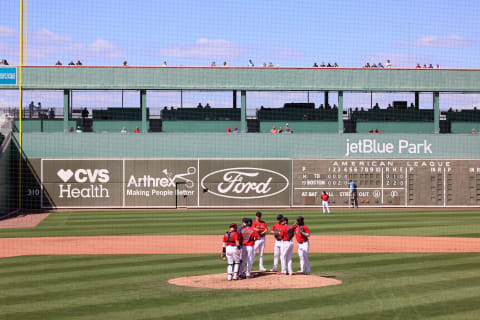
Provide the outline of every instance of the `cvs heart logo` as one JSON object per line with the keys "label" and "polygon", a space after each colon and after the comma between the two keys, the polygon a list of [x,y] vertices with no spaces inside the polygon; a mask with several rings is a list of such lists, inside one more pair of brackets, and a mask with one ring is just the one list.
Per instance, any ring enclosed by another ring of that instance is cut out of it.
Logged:
{"label": "cvs heart logo", "polygon": [[57,173],[58,177],[64,181],[62,182],[66,182],[65,183],[70,180],[70,178],[75,174],[71,171],[73,170],[67,169],[69,170],[60,169]]}

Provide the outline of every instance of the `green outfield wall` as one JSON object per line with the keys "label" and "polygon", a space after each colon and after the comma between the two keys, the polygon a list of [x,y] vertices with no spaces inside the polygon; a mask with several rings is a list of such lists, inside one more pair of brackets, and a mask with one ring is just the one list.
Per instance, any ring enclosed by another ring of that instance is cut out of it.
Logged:
{"label": "green outfield wall", "polygon": [[[22,68],[22,88],[27,89],[37,89],[52,90],[65,89],[100,90],[121,89],[218,90],[291,90],[390,91],[465,92],[480,92],[480,70],[420,69],[375,69],[353,68],[257,68],[205,67],[78,67],[71,66],[38,67],[31,66]],[[17,88],[17,85],[1,85],[1,88]]]}
{"label": "green outfield wall", "polygon": [[13,161],[12,146],[11,139],[5,131],[5,140],[0,141],[0,216],[10,212],[14,209],[16,204],[13,202],[15,198],[14,194],[16,189],[14,187],[14,180],[16,171],[13,170],[12,161]]}

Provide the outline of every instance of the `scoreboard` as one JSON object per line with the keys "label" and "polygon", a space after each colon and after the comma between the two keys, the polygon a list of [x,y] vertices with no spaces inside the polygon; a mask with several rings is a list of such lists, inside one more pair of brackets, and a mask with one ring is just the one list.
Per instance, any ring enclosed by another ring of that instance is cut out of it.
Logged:
{"label": "scoreboard", "polygon": [[351,178],[357,186],[357,198],[359,206],[395,206],[399,207],[420,206],[444,207],[455,206],[480,206],[480,160],[438,159],[433,160],[389,159],[382,160],[360,159],[356,160],[348,159],[328,160],[293,160],[292,169],[292,199],[293,206],[321,206],[320,196],[324,190],[330,195],[329,205],[334,206],[349,206],[349,194],[348,183]]}

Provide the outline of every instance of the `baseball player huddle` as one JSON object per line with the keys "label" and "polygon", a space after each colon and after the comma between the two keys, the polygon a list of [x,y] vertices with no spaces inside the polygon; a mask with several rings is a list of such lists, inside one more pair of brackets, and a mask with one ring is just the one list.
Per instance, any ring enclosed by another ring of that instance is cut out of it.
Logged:
{"label": "baseball player huddle", "polygon": [[[235,280],[247,278],[253,278],[251,271],[257,252],[259,253],[259,271],[263,272],[267,271],[264,266],[263,259],[266,237],[268,230],[267,224],[262,219],[262,213],[257,211],[255,221],[249,218],[243,218],[241,226],[239,228],[236,223],[230,223],[228,231],[224,234],[223,243],[222,259],[226,259],[228,263],[227,272],[227,280]],[[290,226],[288,224],[288,218],[280,214],[277,217],[277,221],[270,230],[270,233],[274,235],[275,239],[274,250],[274,262],[270,272],[278,272],[278,261],[280,257],[281,271],[277,274],[289,275],[293,275],[292,268],[293,238],[295,238],[298,244],[298,254],[300,262],[300,273],[308,275],[311,271],[308,257],[310,232],[308,228],[304,223],[304,218],[301,216],[297,217],[296,222]]]}

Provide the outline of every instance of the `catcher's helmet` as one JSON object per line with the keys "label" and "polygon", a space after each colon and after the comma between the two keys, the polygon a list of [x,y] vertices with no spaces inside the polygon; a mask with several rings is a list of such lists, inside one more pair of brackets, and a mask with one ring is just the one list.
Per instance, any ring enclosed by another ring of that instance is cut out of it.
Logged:
{"label": "catcher's helmet", "polygon": [[232,228],[237,229],[237,224],[235,223],[231,223],[229,227],[231,228],[234,227]]}

